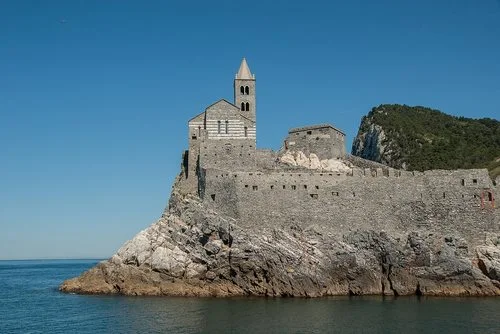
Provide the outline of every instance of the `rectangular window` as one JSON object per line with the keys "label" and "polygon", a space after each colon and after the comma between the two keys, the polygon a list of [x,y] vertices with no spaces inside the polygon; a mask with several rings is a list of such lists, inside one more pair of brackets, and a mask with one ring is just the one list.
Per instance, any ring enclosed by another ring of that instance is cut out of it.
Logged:
{"label": "rectangular window", "polygon": [[293,185],[291,186],[292,190],[296,190],[296,185]]}
{"label": "rectangular window", "polygon": [[473,184],[477,184],[478,182],[478,180],[476,179],[471,180],[473,181]]}
{"label": "rectangular window", "polygon": [[254,190],[258,190],[258,186],[253,186],[252,189]]}
{"label": "rectangular window", "polygon": [[218,121],[218,134],[222,133],[221,132],[221,121]]}
{"label": "rectangular window", "polygon": [[244,130],[244,136],[247,137],[248,137],[248,129],[245,125]]}
{"label": "rectangular window", "polygon": [[318,194],[310,194],[310,197],[313,199],[318,199]]}
{"label": "rectangular window", "polygon": [[225,122],[225,133],[228,134],[228,123],[229,123],[227,119]]}

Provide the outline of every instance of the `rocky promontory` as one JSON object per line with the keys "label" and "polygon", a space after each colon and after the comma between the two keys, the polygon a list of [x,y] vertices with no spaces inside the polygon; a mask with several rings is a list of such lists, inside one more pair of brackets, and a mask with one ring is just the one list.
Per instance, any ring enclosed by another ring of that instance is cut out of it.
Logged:
{"label": "rocky promontory", "polygon": [[499,165],[497,160],[500,154],[500,124],[498,120],[486,118],[480,119],[474,119],[449,115],[437,110],[425,107],[394,104],[384,104],[373,108],[367,115],[362,118],[357,135],[352,144],[352,154],[370,160],[378,162],[397,169],[416,170],[422,171],[436,169],[488,168],[492,172],[491,176],[494,181],[500,170],[494,171]]}
{"label": "rocky promontory", "polygon": [[67,280],[60,287],[60,291],[90,294],[158,295],[193,296],[234,296],[238,295],[315,297],[331,295],[408,295],[473,296],[500,295],[500,234],[489,234],[483,245],[471,249],[467,242],[458,235],[443,235],[432,232],[408,231],[403,237],[391,235],[383,231],[358,230],[337,234],[315,224],[314,218],[306,228],[293,224],[270,226],[264,229],[241,228],[235,219],[225,217],[205,207],[197,196],[180,194],[174,187],[168,207],[159,220],[127,242],[108,260],[102,262],[79,277]]}

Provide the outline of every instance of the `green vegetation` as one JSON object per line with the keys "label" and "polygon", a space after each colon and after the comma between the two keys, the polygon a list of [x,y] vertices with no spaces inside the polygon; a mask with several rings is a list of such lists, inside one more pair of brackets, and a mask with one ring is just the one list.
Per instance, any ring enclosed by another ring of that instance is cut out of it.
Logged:
{"label": "green vegetation", "polygon": [[500,176],[500,158],[496,159],[489,164],[488,163],[487,167],[489,171],[490,176],[494,181],[496,178],[496,177]]}
{"label": "green vegetation", "polygon": [[367,130],[371,123],[380,125],[384,130],[387,139],[381,144],[388,145],[393,152],[394,167],[400,167],[405,162],[407,170],[449,169],[468,168],[488,168],[492,177],[500,174],[500,122],[496,120],[487,118],[481,119],[473,119],[448,115],[436,110],[419,106],[412,107],[404,105],[381,105],[376,107],[363,119],[361,132]]}

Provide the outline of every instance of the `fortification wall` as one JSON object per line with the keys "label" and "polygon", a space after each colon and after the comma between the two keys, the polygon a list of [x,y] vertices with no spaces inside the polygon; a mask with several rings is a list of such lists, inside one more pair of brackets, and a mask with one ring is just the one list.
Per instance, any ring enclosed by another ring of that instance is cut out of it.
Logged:
{"label": "fortification wall", "polygon": [[373,161],[369,160],[356,156],[350,154],[346,154],[345,159],[350,162],[354,165],[360,168],[370,168],[374,169],[381,168],[384,170],[393,170],[392,168],[386,165]]}
{"label": "fortification wall", "polygon": [[225,140],[219,139],[217,140],[209,140],[203,141],[200,145],[200,166],[206,169],[210,168],[230,170],[236,170],[243,171],[255,169],[255,160],[256,156],[255,141],[252,139],[231,139]]}
{"label": "fortification wall", "polygon": [[276,152],[270,149],[257,149],[255,153],[255,169],[258,170],[273,170],[278,168],[278,152]]}
{"label": "fortification wall", "polygon": [[[472,246],[484,240],[484,231],[499,231],[498,209],[493,209],[484,193],[486,188],[494,191],[486,170],[428,171],[424,173],[414,172],[404,172],[383,176],[382,170],[373,177],[370,169],[355,169],[349,175],[332,173],[250,172],[229,173],[208,170],[204,200],[206,205],[237,219],[242,226],[252,228],[266,228],[293,224],[302,228],[313,227],[334,234],[342,234],[350,230],[365,229],[383,230],[402,237],[410,230],[420,229],[428,231],[437,231],[454,234],[458,232],[467,238]],[[482,196],[484,208],[480,207]],[[215,201],[210,197],[215,194]]]}

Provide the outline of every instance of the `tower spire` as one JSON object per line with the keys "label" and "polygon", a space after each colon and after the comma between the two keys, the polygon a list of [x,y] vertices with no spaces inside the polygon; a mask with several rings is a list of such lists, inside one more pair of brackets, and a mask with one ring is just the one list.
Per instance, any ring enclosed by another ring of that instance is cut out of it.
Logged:
{"label": "tower spire", "polygon": [[255,79],[254,75],[252,75],[245,58],[243,58],[237,74],[236,75],[236,79]]}

